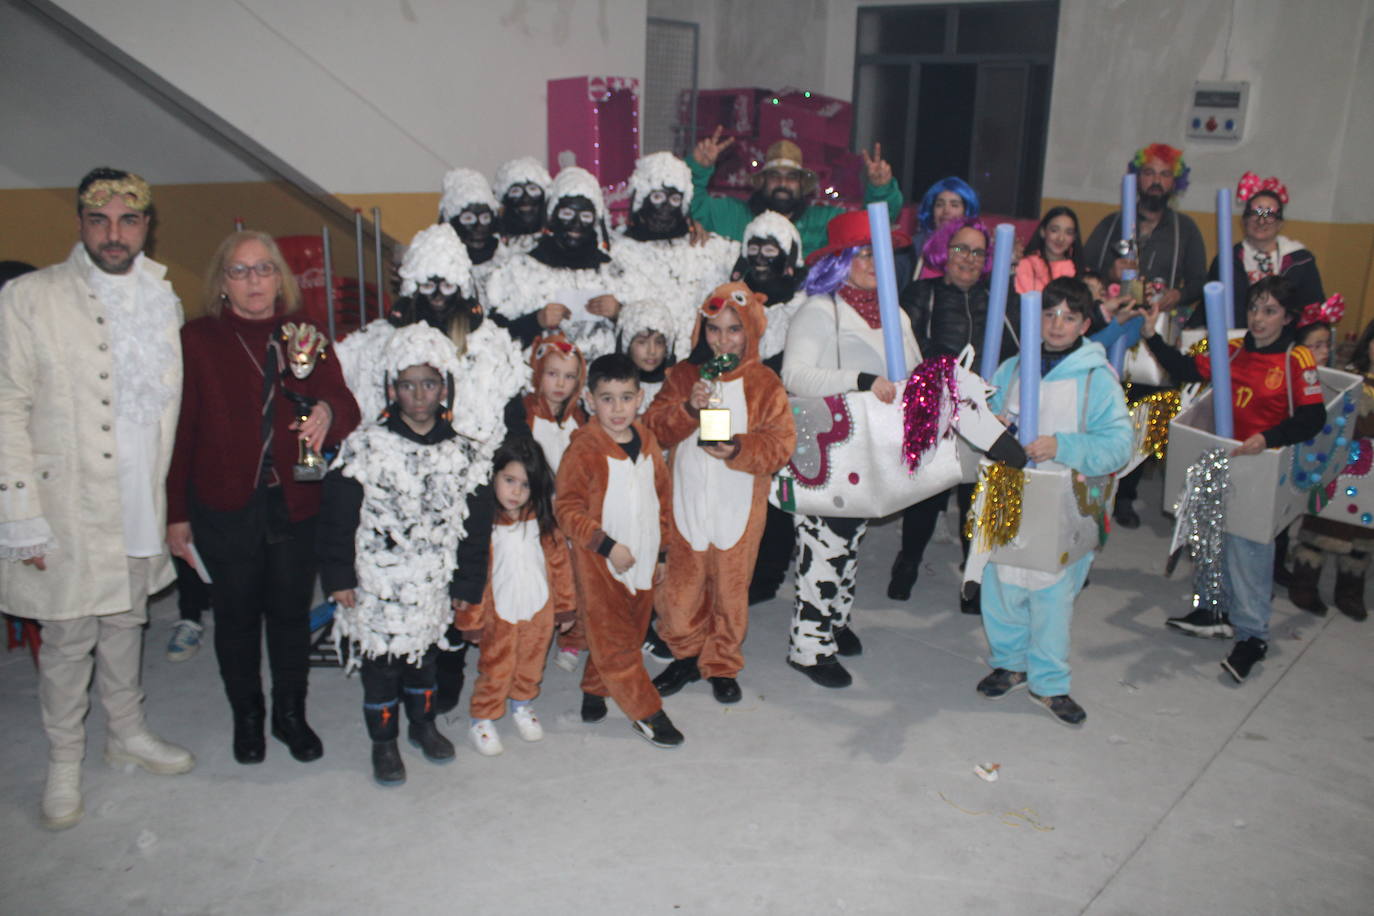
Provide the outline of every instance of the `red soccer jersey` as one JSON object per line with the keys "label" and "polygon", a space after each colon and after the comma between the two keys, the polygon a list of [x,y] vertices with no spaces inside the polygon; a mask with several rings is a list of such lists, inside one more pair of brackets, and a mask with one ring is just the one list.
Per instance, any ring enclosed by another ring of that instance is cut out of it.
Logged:
{"label": "red soccer jersey", "polygon": [[[1235,438],[1241,441],[1272,428],[1288,418],[1297,407],[1323,403],[1321,382],[1313,354],[1304,346],[1296,345],[1285,352],[1261,353],[1244,349],[1242,340],[1231,340],[1229,353],[1230,361]],[[1201,375],[1210,380],[1211,364],[1209,354],[1203,353],[1195,356],[1195,363]]]}

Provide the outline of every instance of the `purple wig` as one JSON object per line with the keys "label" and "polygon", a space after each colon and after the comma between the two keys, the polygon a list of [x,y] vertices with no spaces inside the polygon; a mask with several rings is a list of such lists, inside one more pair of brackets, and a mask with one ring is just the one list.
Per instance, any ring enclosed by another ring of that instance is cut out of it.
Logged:
{"label": "purple wig", "polygon": [[948,262],[950,242],[954,235],[964,228],[972,228],[982,233],[986,241],[987,255],[983,261],[981,274],[985,277],[990,273],[993,257],[993,235],[981,219],[973,216],[947,222],[928,239],[923,248],[924,263],[928,267],[943,272]]}
{"label": "purple wig", "polygon": [[856,246],[821,258],[810,268],[805,281],[804,288],[807,293],[813,295],[831,294],[848,280],[851,266],[855,253],[865,246]]}

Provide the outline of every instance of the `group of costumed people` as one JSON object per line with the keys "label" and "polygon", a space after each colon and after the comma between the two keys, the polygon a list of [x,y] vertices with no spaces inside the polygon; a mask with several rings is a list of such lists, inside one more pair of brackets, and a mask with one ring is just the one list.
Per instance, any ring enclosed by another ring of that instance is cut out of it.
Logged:
{"label": "group of costumed people", "polygon": [[[659,748],[683,743],[662,701],[703,678],[719,703],[738,703],[749,604],[773,596],[790,568],[797,577],[787,663],[824,688],[851,684],[845,663],[864,651],[852,619],[860,543],[872,519],[902,510],[904,531],[888,594],[905,599],[951,491],[967,522],[962,609],[982,614],[993,669],[976,687],[989,700],[1019,690],[1069,726],[1087,718],[1069,692],[1069,627],[1074,601],[1103,542],[1117,480],[1160,446],[1161,412],[1127,399],[1107,349],[1128,341],[1179,385],[1211,378],[1207,354],[1178,352],[1161,339],[1193,288],[1196,226],[1167,206],[1187,169],[1169,147],[1147,147],[1133,163],[1140,215],[1108,217],[1081,253],[1073,212],[1047,214],[1014,271],[1023,312],[1005,300],[1014,280],[988,276],[995,242],[968,184],[945,178],[923,197],[916,240],[867,215],[813,202],[815,179],[790,141],[772,145],[748,200],[710,196],[705,188],[724,141],[716,134],[699,142],[689,163],[662,152],[640,158],[629,182],[628,224],[613,233],[598,179],[574,165],[553,177],[531,157],[504,164],[493,182],[466,168],[445,175],[439,217],[405,249],[392,311],[335,344],[296,313],[300,295],[274,240],[260,232],[235,232],[219,247],[206,278],[203,316],[180,329],[184,372],[173,372],[154,334],[130,351],[120,310],[132,294],[151,309],[164,300],[155,276],[105,252],[141,250],[152,194],[135,175],[98,169],[81,187],[82,241],[71,263],[109,315],[120,382],[120,452],[166,468],[166,544],[208,580],[216,614],[215,649],[234,721],[233,756],[247,765],[264,759],[267,728],[301,762],[320,758],[324,745],[306,721],[310,591],[316,571],[332,601],[339,656],[360,675],[376,782],[404,783],[399,727],[432,763],[455,757],[435,718],[459,705],[469,646],[480,647],[467,735],[480,754],[499,755],[505,713],[526,742],[544,737],[534,707],[552,642],[555,665],[582,674],[582,720],[601,722],[612,698],[638,734]],[[1319,375],[1340,304],[1323,301],[1311,254],[1278,234],[1286,189],[1247,178],[1234,300],[1247,334],[1230,345],[1239,457],[1312,439],[1326,419]],[[1202,606],[1169,624],[1194,635],[1237,637],[1224,666],[1240,682],[1266,654],[1274,540],[1204,538],[1190,538],[1209,582]],[[5,609],[42,617],[40,577],[54,544],[81,539],[58,514],[34,516],[22,475],[0,487]],[[1324,550],[1341,554],[1336,604],[1361,618],[1367,531],[1327,517],[1302,523],[1289,592],[1300,605],[1324,614],[1315,586]],[[80,701],[70,683],[42,694],[55,750],[43,812],[55,828],[79,821]],[[112,755],[160,772],[185,772],[194,759],[145,730],[139,696],[111,688]],[[6,288],[0,306],[9,381],[32,364],[17,317],[46,286],[22,279]],[[865,198],[897,218],[901,193],[878,149],[867,154]],[[162,494],[124,518],[128,557],[149,558]],[[1043,523],[1073,546],[1047,562],[1028,549]],[[175,439],[158,444],[137,430],[163,413],[177,416]],[[1046,492],[1060,523],[1017,516],[1034,492]],[[1140,303],[1129,282],[1146,269],[1169,276]],[[884,315],[879,282],[900,286],[900,309]],[[272,681],[270,718],[260,674],[263,629]],[[898,501],[845,501],[893,482]],[[143,594],[166,578],[129,560]],[[896,251],[894,276],[879,275],[874,248]],[[1369,373],[1372,330],[1358,345],[1353,364]],[[1363,405],[1343,440],[1355,458]],[[32,478],[33,455],[4,450]],[[90,677],[52,662],[53,679]],[[644,654],[668,664],[651,678]]]}

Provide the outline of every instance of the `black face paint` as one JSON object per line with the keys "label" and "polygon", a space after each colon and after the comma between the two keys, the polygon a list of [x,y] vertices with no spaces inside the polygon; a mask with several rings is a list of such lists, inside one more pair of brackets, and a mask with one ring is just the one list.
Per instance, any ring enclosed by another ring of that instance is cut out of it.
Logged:
{"label": "black face paint", "polygon": [[486,204],[473,204],[464,208],[449,221],[452,227],[469,250],[485,250],[494,238],[495,226],[495,216]]}
{"label": "black face paint", "polygon": [[595,208],[589,199],[579,195],[560,199],[557,203],[549,224],[555,244],[566,252],[595,247],[597,239]]}
{"label": "black face paint", "polygon": [[790,301],[802,280],[793,264],[794,253],[783,248],[776,239],[753,236],[747,241],[742,254],[735,268],[735,276],[744,282],[754,291],[765,295],[767,305]]}
{"label": "black face paint", "polygon": [[544,228],[544,191],[539,185],[531,183],[513,185],[502,198],[502,209],[499,224],[499,230],[502,234],[512,236],[536,234]]}
{"label": "black face paint", "polygon": [[641,241],[676,238],[686,235],[688,231],[687,217],[682,209],[682,192],[669,188],[660,188],[654,190],[641,201],[637,201],[638,206],[631,215],[631,236]]}

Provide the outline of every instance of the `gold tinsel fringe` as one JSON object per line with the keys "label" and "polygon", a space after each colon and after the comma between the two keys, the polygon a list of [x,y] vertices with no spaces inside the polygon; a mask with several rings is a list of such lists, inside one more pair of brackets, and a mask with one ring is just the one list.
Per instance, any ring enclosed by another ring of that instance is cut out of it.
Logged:
{"label": "gold tinsel fringe", "polygon": [[1149,404],[1145,420],[1146,431],[1141,447],[1141,455],[1153,455],[1160,460],[1164,458],[1167,448],[1170,421],[1178,414],[1181,408],[1181,397],[1179,391],[1172,389],[1160,390],[1139,399],[1131,398],[1132,392],[1128,386],[1127,393],[1127,408],[1134,416],[1138,405]]}
{"label": "gold tinsel fringe", "polygon": [[984,497],[980,514],[970,513],[965,525],[965,537],[973,541],[977,534],[976,550],[985,551],[1008,544],[1017,536],[1021,519],[1024,472],[1001,463],[983,466],[974,496],[975,506],[980,496]]}

